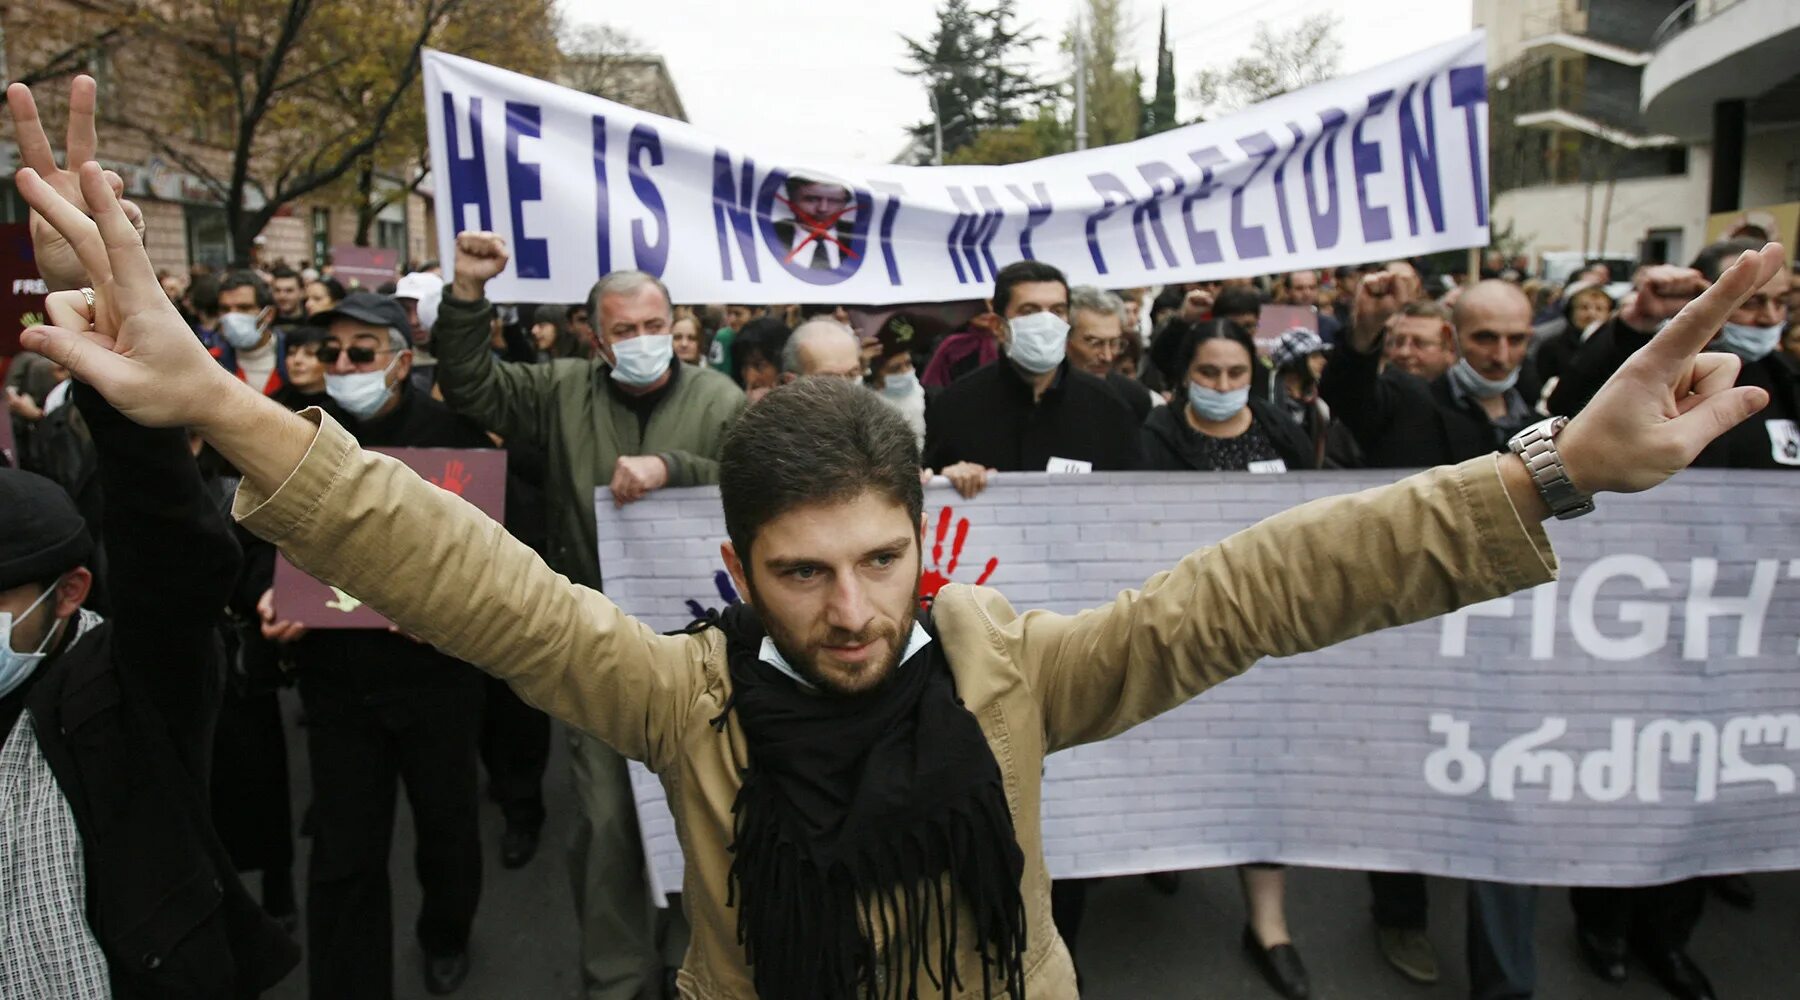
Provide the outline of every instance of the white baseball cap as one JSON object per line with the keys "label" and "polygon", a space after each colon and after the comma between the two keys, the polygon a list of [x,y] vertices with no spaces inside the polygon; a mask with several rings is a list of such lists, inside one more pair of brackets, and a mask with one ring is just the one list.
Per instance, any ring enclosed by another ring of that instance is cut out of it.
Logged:
{"label": "white baseball cap", "polygon": [[394,293],[395,298],[421,300],[441,294],[444,282],[441,277],[423,272],[411,272],[398,279]]}

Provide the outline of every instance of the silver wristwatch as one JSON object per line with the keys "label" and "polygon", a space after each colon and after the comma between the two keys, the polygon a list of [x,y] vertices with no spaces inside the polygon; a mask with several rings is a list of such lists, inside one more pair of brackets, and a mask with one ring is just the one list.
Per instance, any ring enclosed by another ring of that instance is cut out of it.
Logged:
{"label": "silver wristwatch", "polygon": [[1560,416],[1533,424],[1512,437],[1508,444],[1509,449],[1523,460],[1540,494],[1557,519],[1572,519],[1592,512],[1595,508],[1592,495],[1579,492],[1569,479],[1555,441],[1556,437],[1569,422],[1569,418]]}

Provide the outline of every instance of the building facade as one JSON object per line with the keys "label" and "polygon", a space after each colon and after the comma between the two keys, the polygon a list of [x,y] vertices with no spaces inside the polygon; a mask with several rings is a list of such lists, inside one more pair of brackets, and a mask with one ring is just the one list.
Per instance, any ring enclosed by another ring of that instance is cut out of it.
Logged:
{"label": "building facade", "polygon": [[[1732,72],[1701,71],[1740,60],[1745,50],[1763,48],[1784,53],[1788,70],[1800,65],[1800,44],[1780,38],[1782,18],[1771,12],[1758,21],[1776,32],[1725,27],[1730,41],[1712,42],[1693,68],[1670,69],[1669,51],[1681,51],[1680,36],[1711,22],[1728,7],[1784,7],[1790,22],[1800,10],[1789,0],[1475,0],[1475,22],[1488,30],[1495,225],[1535,251],[1571,251],[1632,257],[1651,262],[1686,262],[1709,238],[1709,217],[1716,212],[1715,181],[1736,183],[1728,200],[1733,210],[1800,198],[1794,179],[1795,138],[1779,119],[1800,117],[1800,105],[1790,99],[1782,106],[1781,79],[1753,81]],[[1728,80],[1746,90],[1753,126],[1733,156],[1715,163],[1712,120],[1692,110],[1724,96],[1678,97]]]}

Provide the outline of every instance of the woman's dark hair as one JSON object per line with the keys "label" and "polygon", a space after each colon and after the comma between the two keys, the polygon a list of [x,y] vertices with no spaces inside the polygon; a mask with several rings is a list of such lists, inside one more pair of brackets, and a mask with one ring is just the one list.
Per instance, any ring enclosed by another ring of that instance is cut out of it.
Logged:
{"label": "woman's dark hair", "polygon": [[324,286],[334,305],[347,297],[347,291],[341,282],[332,276],[322,275],[315,278],[306,284],[319,284]]}
{"label": "woman's dark hair", "polygon": [[779,319],[765,315],[747,323],[736,334],[731,344],[731,375],[741,388],[744,384],[743,369],[754,361],[765,361],[779,369],[782,351],[791,332],[790,328]]}
{"label": "woman's dark hair", "polygon": [[1180,365],[1173,384],[1182,386],[1198,352],[1204,343],[1217,339],[1226,339],[1238,344],[1245,350],[1250,361],[1252,373],[1251,391],[1254,396],[1266,397],[1270,378],[1268,366],[1260,358],[1251,334],[1237,323],[1222,319],[1214,319],[1191,325],[1181,340]]}
{"label": "woman's dark hair", "polygon": [[760,528],[771,520],[800,506],[848,501],[871,489],[904,507],[916,532],[924,507],[919,472],[920,455],[915,435],[897,410],[860,385],[833,378],[803,378],[773,390],[740,416],[725,436],[720,461],[719,483],[727,533],[749,577],[752,571],[751,546]]}

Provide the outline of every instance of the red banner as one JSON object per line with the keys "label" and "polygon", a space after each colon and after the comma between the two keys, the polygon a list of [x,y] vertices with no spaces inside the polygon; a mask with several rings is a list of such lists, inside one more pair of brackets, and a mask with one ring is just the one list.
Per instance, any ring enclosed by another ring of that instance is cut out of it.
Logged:
{"label": "red banner", "polygon": [[[465,499],[496,521],[503,521],[505,514],[506,452],[498,449],[370,448],[398,459],[425,479]],[[352,595],[315,579],[278,556],[273,586],[274,603],[277,619],[295,622],[313,629],[387,629],[391,623]]]}
{"label": "red banner", "polygon": [[47,290],[37,270],[27,223],[0,224],[0,377],[13,356],[20,350],[19,335],[26,327],[43,323],[44,303]]}

